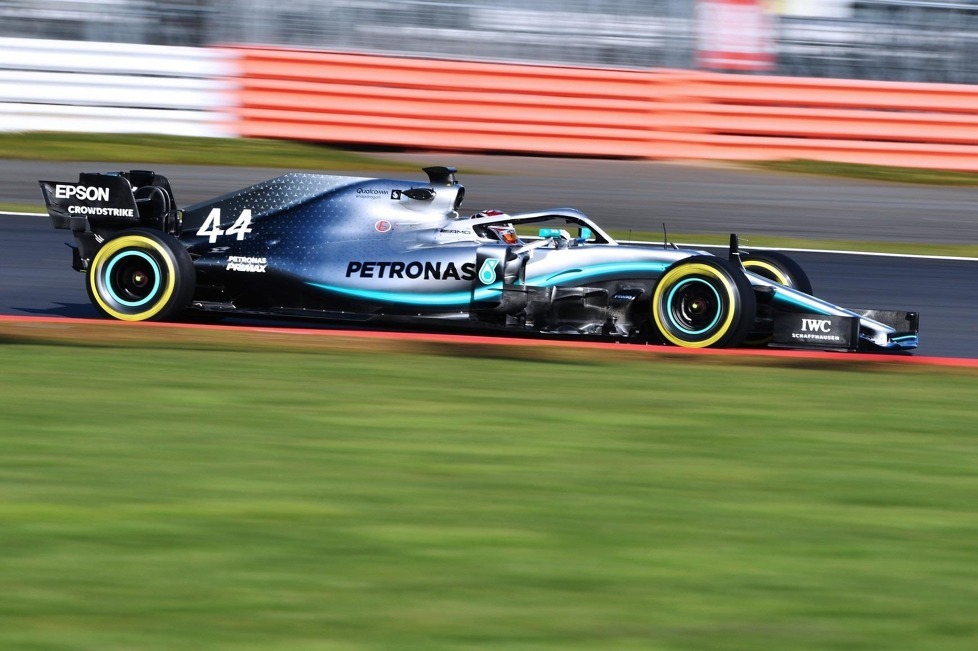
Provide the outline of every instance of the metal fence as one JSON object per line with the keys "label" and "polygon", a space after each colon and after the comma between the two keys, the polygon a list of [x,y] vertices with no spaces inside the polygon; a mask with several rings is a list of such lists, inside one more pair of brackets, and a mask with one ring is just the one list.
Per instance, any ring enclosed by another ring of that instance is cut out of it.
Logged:
{"label": "metal fence", "polygon": [[842,15],[825,17],[804,17],[782,16],[779,21],[777,41],[777,66],[780,75],[978,84],[978,1],[952,2],[891,0],[861,0],[850,4]]}
{"label": "metal fence", "polygon": [[[291,0],[279,3],[255,0],[0,0],[0,36],[9,36],[173,45],[260,44],[339,51],[369,52],[449,58],[635,68],[664,67],[693,68],[702,63],[697,57],[699,25],[696,0],[343,0]],[[924,0],[771,0],[770,73],[794,76],[970,83],[978,83],[978,0],[943,2]]]}

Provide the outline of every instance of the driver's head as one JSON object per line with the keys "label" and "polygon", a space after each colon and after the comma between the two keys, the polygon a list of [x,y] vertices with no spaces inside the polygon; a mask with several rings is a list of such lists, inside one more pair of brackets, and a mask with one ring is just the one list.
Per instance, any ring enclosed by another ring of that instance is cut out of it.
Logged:
{"label": "driver's head", "polygon": [[518,236],[515,227],[510,223],[503,224],[497,224],[489,226],[489,230],[493,232],[501,242],[510,245],[522,244],[522,242]]}
{"label": "driver's head", "polygon": [[481,211],[470,216],[471,219],[479,218],[494,217],[498,217],[502,218],[509,217],[509,215],[503,211],[498,209],[489,209]]}

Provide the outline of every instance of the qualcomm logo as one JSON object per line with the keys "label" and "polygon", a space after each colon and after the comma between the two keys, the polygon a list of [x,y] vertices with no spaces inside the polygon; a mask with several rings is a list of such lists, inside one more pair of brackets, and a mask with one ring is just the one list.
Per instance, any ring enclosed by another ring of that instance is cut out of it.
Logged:
{"label": "qualcomm logo", "polygon": [[816,332],[827,333],[831,332],[831,321],[826,319],[802,319],[802,332]]}

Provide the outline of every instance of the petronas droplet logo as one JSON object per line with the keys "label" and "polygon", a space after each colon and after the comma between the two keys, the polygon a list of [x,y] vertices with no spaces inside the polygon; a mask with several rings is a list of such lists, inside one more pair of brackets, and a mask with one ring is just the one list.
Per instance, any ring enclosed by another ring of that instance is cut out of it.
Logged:
{"label": "petronas droplet logo", "polygon": [[479,274],[480,283],[481,282],[486,285],[490,285],[496,282],[497,277],[496,272],[496,268],[499,262],[499,259],[491,258],[487,258],[480,269]]}

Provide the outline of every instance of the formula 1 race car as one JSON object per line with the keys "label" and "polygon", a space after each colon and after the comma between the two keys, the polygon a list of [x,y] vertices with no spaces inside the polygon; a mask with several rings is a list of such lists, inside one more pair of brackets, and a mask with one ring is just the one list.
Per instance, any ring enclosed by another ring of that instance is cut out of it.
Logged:
{"label": "formula 1 race car", "polygon": [[913,312],[847,310],[814,297],[806,273],[792,260],[779,252],[741,251],[733,234],[727,258],[668,245],[618,243],[583,213],[569,208],[514,214],[491,209],[465,216],[458,213],[465,193],[452,167],[428,167],[428,182],[299,173],[291,173],[179,210],[167,178],[149,171],[80,174],[77,182],[39,182],[54,226],[74,232],[73,269],[84,272],[91,302],[105,316],[128,321],[178,319],[187,311],[234,316],[313,317],[332,320],[475,328],[479,330],[591,337],[692,347],[781,346],[844,350],[909,350],[918,346],[918,315]]}

